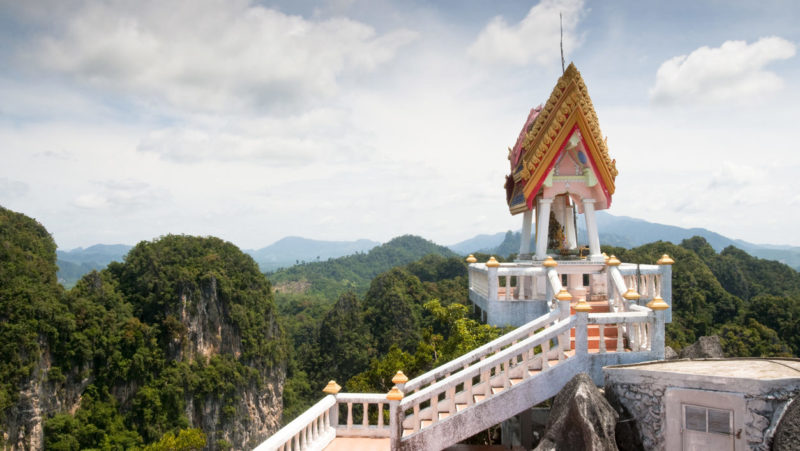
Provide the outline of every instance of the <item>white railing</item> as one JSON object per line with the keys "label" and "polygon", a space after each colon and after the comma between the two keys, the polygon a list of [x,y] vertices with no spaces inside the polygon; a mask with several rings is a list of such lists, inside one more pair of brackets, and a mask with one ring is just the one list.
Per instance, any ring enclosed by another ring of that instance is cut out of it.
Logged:
{"label": "white railing", "polygon": [[[632,351],[648,351],[652,350],[652,343],[655,317],[653,312],[647,308],[634,305],[631,312],[603,313],[593,313],[588,315],[588,324],[598,325],[598,353],[602,354],[610,352],[625,352],[626,348]],[[608,339],[614,340],[614,346],[610,349],[606,348]],[[609,329],[616,329],[610,338],[606,332]],[[626,337],[628,342],[627,347],[625,343]]]}
{"label": "white railing", "polygon": [[406,396],[426,386],[440,381],[447,378],[452,374],[466,369],[483,361],[488,357],[502,350],[534,335],[539,329],[546,328],[557,322],[563,315],[558,311],[553,311],[514,330],[451,361],[429,371],[407,382],[404,387],[404,392]]}
{"label": "white railing", "polygon": [[[512,384],[512,380],[524,380],[530,377],[530,370],[539,370],[546,371],[549,367],[549,360],[554,356],[560,361],[567,357],[563,346],[557,345],[551,350],[551,340],[558,340],[565,336],[573,324],[574,316],[557,322],[551,326],[505,349],[406,397],[400,402],[398,412],[403,417],[406,411],[413,412],[408,418],[401,418],[403,429],[413,434],[440,421],[440,412],[453,417],[458,411],[458,403],[468,407],[478,402],[486,402],[501,389],[508,389]],[[440,401],[441,394],[445,398]]]}
{"label": "white railing", "polygon": [[[390,407],[385,394],[345,393],[338,393],[336,397],[337,405],[346,407],[345,415],[339,415],[339,422],[336,426],[336,437],[390,437],[389,423],[386,419],[384,407]],[[354,424],[354,407],[359,411],[355,414],[361,415],[361,422]],[[343,425],[340,420],[344,420]]]}
{"label": "white railing", "polygon": [[470,290],[475,292],[488,299],[489,295],[489,283],[488,268],[483,264],[473,264],[469,266],[469,286]]}
{"label": "white railing", "polygon": [[619,270],[624,279],[626,286],[639,293],[641,302],[648,302],[653,299],[656,295],[661,293],[662,273],[662,267],[658,265],[651,265],[621,264]]}
{"label": "white railing", "polygon": [[336,416],[333,410],[338,405],[334,396],[328,395],[254,449],[258,451],[292,451],[307,450],[311,451],[322,450],[336,437],[337,432],[333,426],[332,416]]}

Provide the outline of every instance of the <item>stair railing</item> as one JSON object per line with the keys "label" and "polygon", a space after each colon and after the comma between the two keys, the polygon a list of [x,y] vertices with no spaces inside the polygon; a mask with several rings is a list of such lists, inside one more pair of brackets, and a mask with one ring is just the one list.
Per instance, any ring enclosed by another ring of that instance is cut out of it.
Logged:
{"label": "stair railing", "polygon": [[[408,381],[402,389],[406,397],[423,387],[434,383],[448,377],[453,373],[463,370],[512,345],[535,334],[539,330],[550,326],[560,320],[567,318],[569,314],[569,301],[562,301],[556,309],[520,327],[455,359],[441,365],[423,374]],[[555,268],[547,268],[546,273],[548,280],[551,296],[560,292],[562,288],[561,281]],[[569,349],[568,335],[565,349]],[[545,273],[540,267],[536,273]]]}
{"label": "stair railing", "polygon": [[323,450],[336,437],[337,433],[336,429],[338,408],[336,398],[332,395],[328,395],[259,445],[254,451],[275,451]]}
{"label": "stair railing", "polygon": [[[475,403],[475,394],[484,397],[478,402],[485,402],[495,394],[495,389],[501,387],[505,389],[510,387],[513,379],[525,380],[530,377],[529,369],[545,371],[549,368],[549,361],[554,357],[563,361],[567,356],[562,345],[552,347],[550,342],[568,336],[570,328],[574,326],[574,316],[558,321],[545,329],[447,377],[402,399],[397,410],[398,418],[391,418],[393,428],[403,424],[402,429],[410,429],[412,434],[424,429],[422,421],[427,420],[425,426],[429,426],[439,421],[439,412],[445,412],[449,415],[455,415],[457,411],[456,398],[461,398],[467,406]],[[405,411],[413,412],[406,422]],[[442,411],[439,406],[440,401],[446,403]]]}

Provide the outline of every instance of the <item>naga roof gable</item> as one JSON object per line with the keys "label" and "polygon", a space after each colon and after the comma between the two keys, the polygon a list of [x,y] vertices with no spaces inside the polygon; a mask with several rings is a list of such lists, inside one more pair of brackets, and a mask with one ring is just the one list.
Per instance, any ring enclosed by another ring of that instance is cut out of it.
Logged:
{"label": "naga roof gable", "polygon": [[[572,62],[558,81],[544,107],[529,116],[519,140],[510,157],[512,165],[512,173],[510,177],[518,188],[513,190],[524,196],[528,209],[532,208],[533,200],[573,134],[578,131],[591,163],[592,168],[605,193],[607,204],[611,203],[611,196],[615,190],[615,178],[618,173],[614,160],[610,158],[605,140],[602,137],[596,113],[583,80]],[[520,211],[518,206],[512,206],[512,214]]]}

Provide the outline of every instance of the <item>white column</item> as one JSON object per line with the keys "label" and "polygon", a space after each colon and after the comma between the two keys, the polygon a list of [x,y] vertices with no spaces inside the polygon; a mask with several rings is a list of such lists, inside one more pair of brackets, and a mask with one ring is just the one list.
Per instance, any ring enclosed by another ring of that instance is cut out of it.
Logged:
{"label": "white column", "polygon": [[577,238],[576,234],[574,218],[573,207],[570,206],[565,208],[564,218],[565,222],[565,233],[569,250],[577,248]]}
{"label": "white column", "polygon": [[595,259],[601,255],[598,231],[595,215],[594,205],[595,199],[582,198],[583,204],[590,250],[590,258]]}
{"label": "white column", "polygon": [[532,210],[526,210],[523,214],[523,224],[522,229],[521,244],[519,252],[518,260],[526,260],[530,259],[530,242],[531,238],[532,216]]}
{"label": "white column", "polygon": [[548,238],[548,234],[550,214],[550,209],[552,201],[552,198],[540,198],[538,202],[537,211],[537,229],[536,252],[535,260],[544,260],[546,257]]}

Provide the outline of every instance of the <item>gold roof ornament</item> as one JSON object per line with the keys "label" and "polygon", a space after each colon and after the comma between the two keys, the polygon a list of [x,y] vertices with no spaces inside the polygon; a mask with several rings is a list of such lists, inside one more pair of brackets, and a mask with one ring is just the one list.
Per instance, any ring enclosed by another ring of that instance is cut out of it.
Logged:
{"label": "gold roof ornament", "polygon": [[624,298],[628,300],[637,300],[640,298],[640,294],[632,288],[628,288],[628,289],[623,295]]}
{"label": "gold roof ornament", "polygon": [[556,299],[560,301],[570,301],[572,300],[572,296],[568,291],[567,289],[562,287],[562,288],[556,296]]}
{"label": "gold roof ornament", "polygon": [[669,308],[669,306],[658,294],[650,302],[645,305],[652,310],[656,311],[665,310]]}
{"label": "gold roof ornament", "polygon": [[[512,169],[513,182],[522,183],[520,195],[529,200],[540,188],[566,140],[570,138],[575,130],[579,131],[597,177],[603,188],[609,204],[615,189],[615,178],[618,173],[615,160],[610,158],[606,141],[601,132],[598,119],[584,81],[572,62],[566,69],[558,81],[545,105],[537,111],[531,123],[527,123],[519,142],[521,155],[518,162],[514,162]],[[511,201],[509,205],[513,215],[524,210]]]}
{"label": "gold roof ornament", "polygon": [[590,304],[586,301],[585,297],[579,299],[578,303],[573,307],[576,312],[586,313],[591,312],[592,308]]}
{"label": "gold roof ornament", "polygon": [[477,258],[472,254],[468,254],[470,255],[466,258],[466,262],[471,264],[477,262]]}
{"label": "gold roof ornament", "polygon": [[621,263],[619,259],[614,255],[612,254],[606,261],[606,265],[611,266],[619,266]]}
{"label": "gold roof ornament", "polygon": [[666,253],[662,255],[662,256],[657,262],[658,265],[671,265],[675,263],[673,259],[667,254]]}
{"label": "gold roof ornament", "polygon": [[402,400],[404,396],[403,392],[399,390],[397,386],[395,386],[387,393],[386,398],[389,400],[393,400],[397,401]]}
{"label": "gold roof ornament", "polygon": [[402,384],[407,383],[409,379],[408,378],[402,371],[398,371],[392,379],[392,383],[397,384]]}
{"label": "gold roof ornament", "polygon": [[604,251],[602,254],[604,258],[604,262],[607,264],[608,263],[609,257]]}
{"label": "gold roof ornament", "polygon": [[337,384],[334,380],[331,380],[326,386],[323,390],[324,393],[329,394],[335,395],[336,394],[340,391],[342,387]]}
{"label": "gold roof ornament", "polygon": [[550,268],[551,267],[556,267],[558,264],[553,258],[552,256],[547,256],[543,263],[543,266]]}
{"label": "gold roof ornament", "polygon": [[492,268],[501,266],[500,265],[500,263],[496,260],[494,256],[491,256],[487,262],[486,261],[486,266]]}

